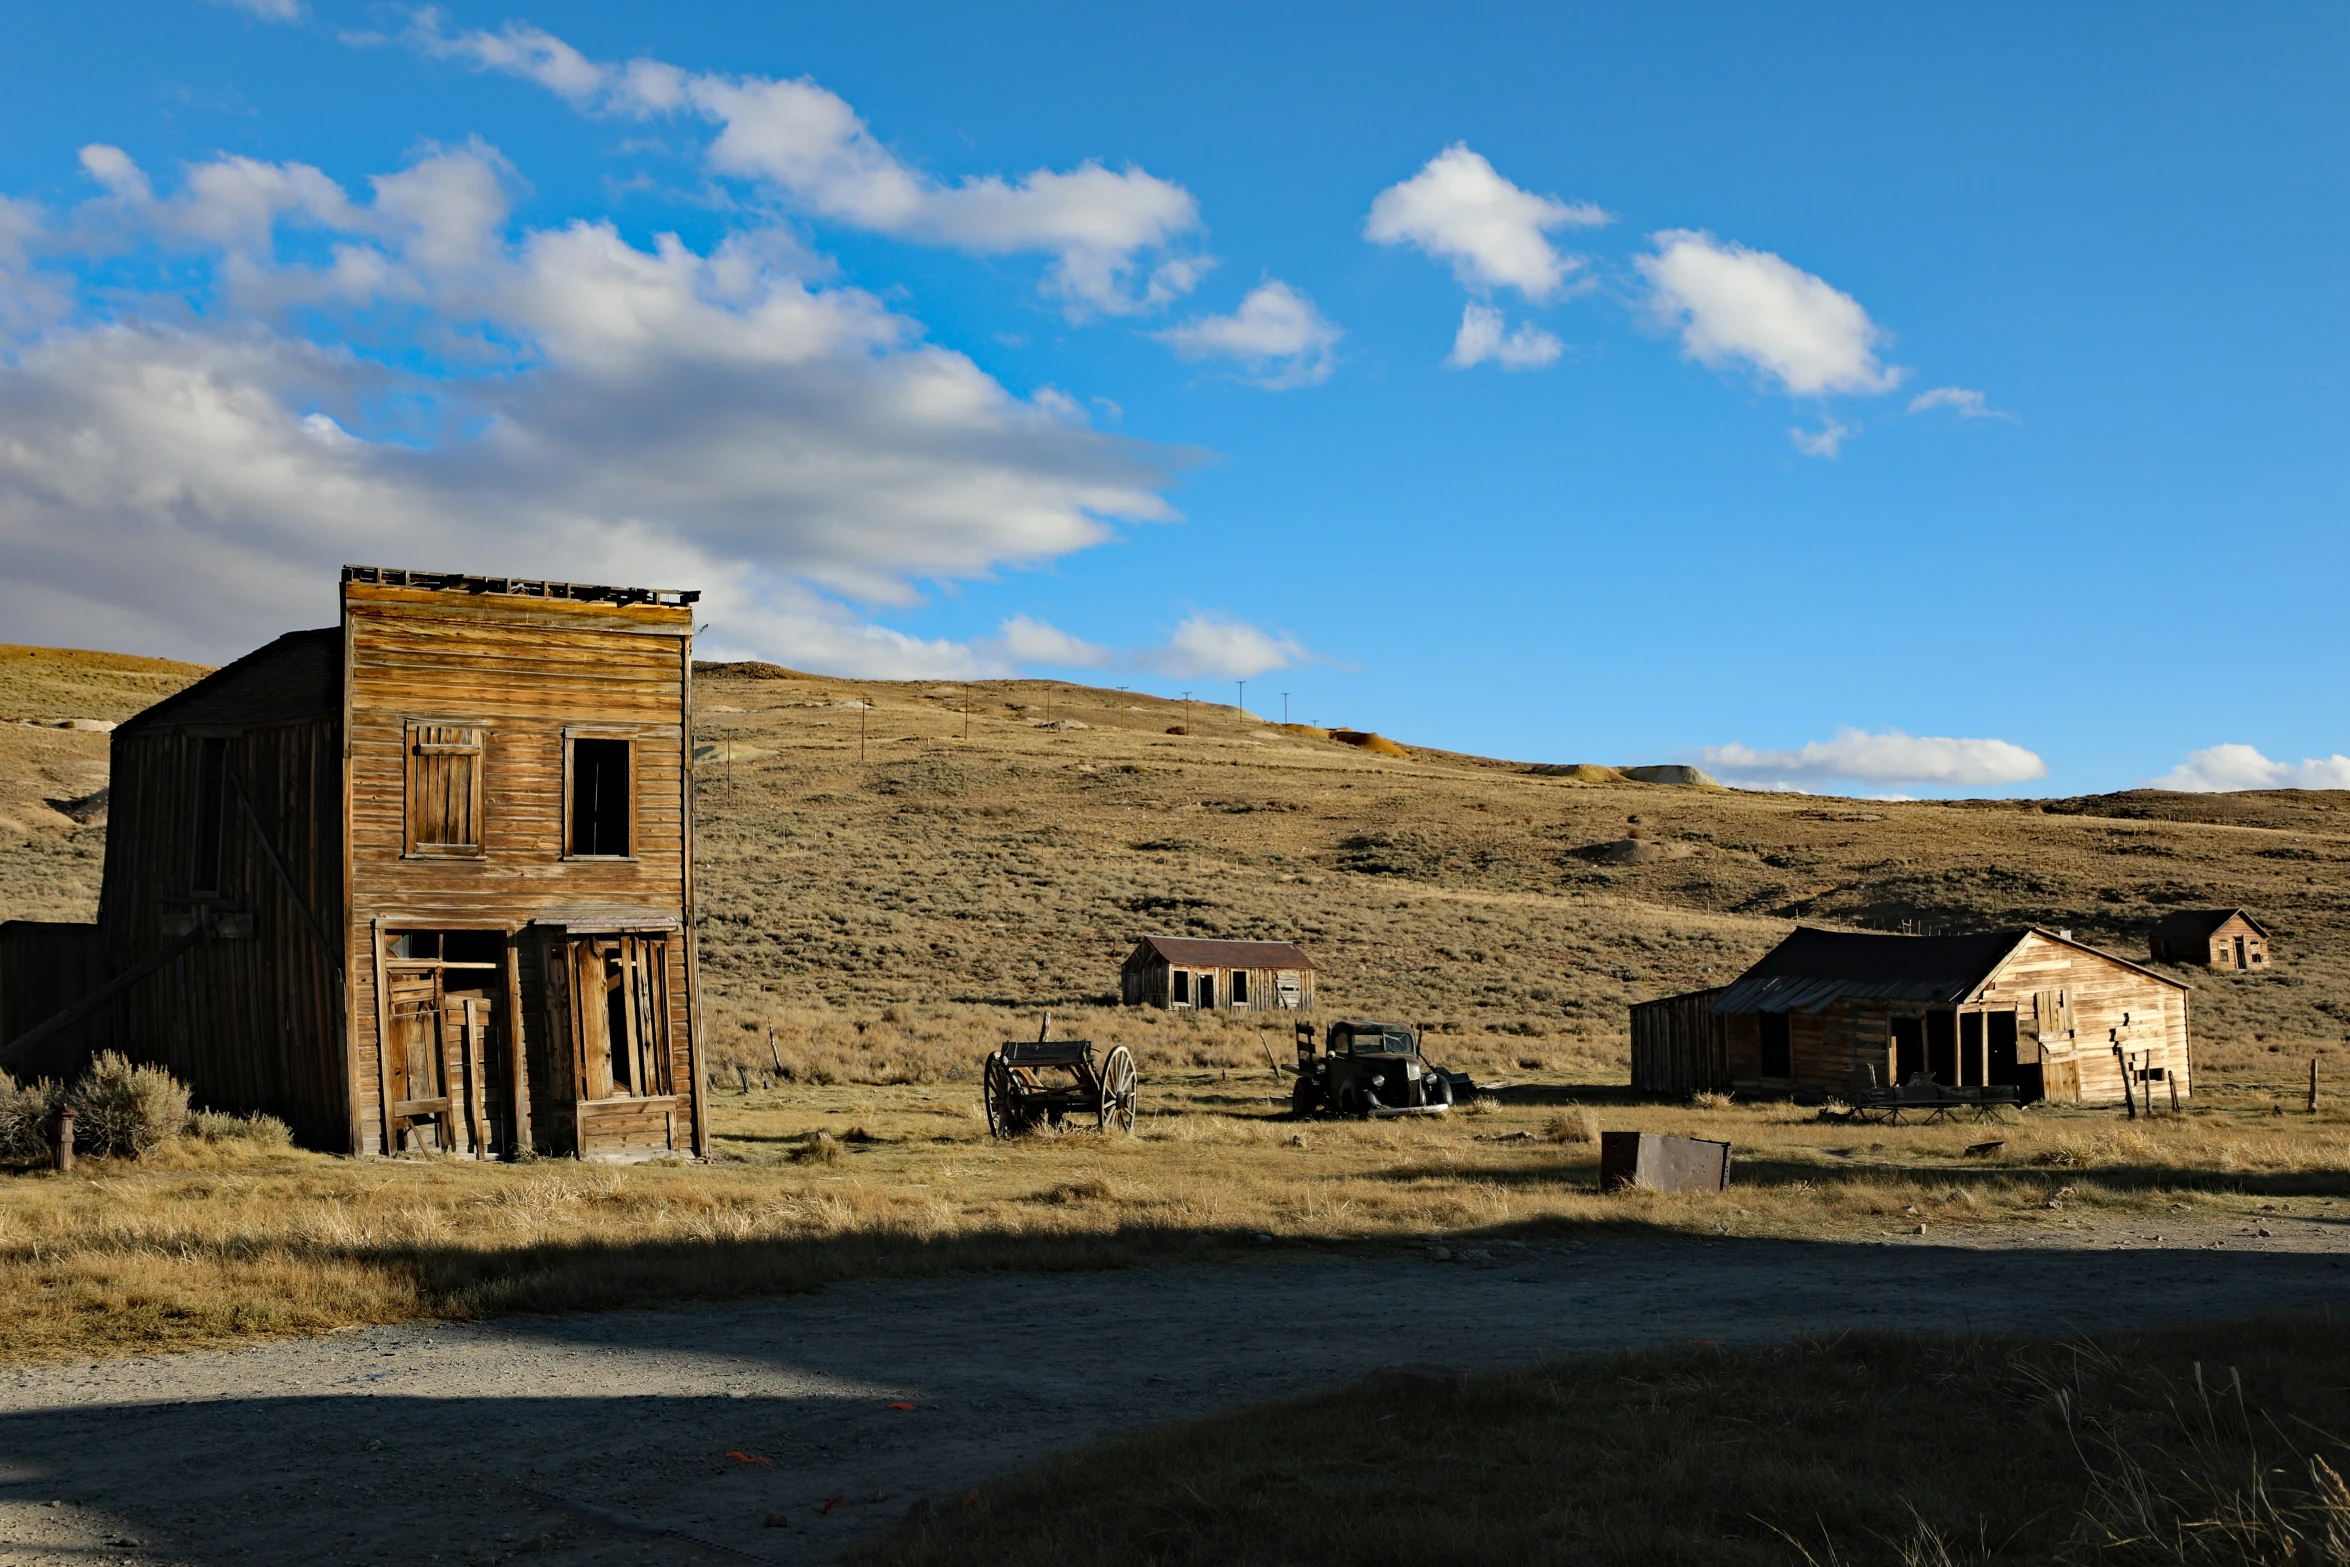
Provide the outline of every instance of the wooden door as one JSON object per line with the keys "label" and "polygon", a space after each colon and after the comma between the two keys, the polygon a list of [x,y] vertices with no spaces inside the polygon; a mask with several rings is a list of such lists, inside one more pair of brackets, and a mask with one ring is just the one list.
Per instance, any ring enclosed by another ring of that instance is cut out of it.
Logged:
{"label": "wooden door", "polygon": [[2239,970],[2246,970],[2248,966],[2245,937],[2237,936],[2233,940],[2234,956],[2234,966]]}
{"label": "wooden door", "polygon": [[444,1060],[441,980],[438,971],[404,972],[395,969],[389,978],[387,1062],[394,1151],[449,1147],[442,1120],[449,1108]]}

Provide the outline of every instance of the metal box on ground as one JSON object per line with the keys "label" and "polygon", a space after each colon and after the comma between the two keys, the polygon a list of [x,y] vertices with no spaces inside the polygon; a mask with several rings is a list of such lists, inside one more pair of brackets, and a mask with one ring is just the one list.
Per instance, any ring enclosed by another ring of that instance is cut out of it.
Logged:
{"label": "metal box on ground", "polygon": [[1669,1192],[1718,1191],[1726,1188],[1730,1167],[1731,1147],[1729,1143],[1630,1131],[1601,1133],[1600,1187],[1603,1192],[1634,1186]]}

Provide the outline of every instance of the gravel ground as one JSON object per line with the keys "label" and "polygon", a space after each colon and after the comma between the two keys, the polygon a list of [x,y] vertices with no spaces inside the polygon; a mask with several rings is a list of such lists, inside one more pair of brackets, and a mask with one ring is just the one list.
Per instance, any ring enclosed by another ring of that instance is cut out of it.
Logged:
{"label": "gravel ground", "polygon": [[889,1526],[917,1499],[945,1500],[1012,1467],[1103,1434],[1352,1379],[1387,1363],[1440,1361],[1474,1370],[1691,1338],[1749,1342],[1836,1328],[2049,1331],[2339,1308],[2350,1300],[2350,1222],[2278,1216],[2259,1225],[2087,1220],[1979,1235],[1903,1234],[1872,1244],[1634,1239],[1326,1258],[1298,1246],[1246,1262],[1094,1274],[879,1281],[723,1307],[381,1328],[231,1351],[35,1368],[0,1377],[0,1561],[15,1567],[98,1563],[521,1562],[565,1564],[823,1560]]}

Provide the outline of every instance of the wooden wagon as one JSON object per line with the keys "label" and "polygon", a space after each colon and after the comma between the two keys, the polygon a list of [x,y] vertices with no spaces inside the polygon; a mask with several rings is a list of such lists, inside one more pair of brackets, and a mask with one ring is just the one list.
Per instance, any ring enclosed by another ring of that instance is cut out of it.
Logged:
{"label": "wooden wagon", "polygon": [[991,1132],[999,1138],[1013,1137],[1044,1123],[1058,1130],[1071,1118],[1092,1117],[1100,1132],[1131,1131],[1135,1123],[1138,1076],[1131,1053],[1122,1045],[1113,1046],[1098,1062],[1091,1041],[1050,1041],[1048,1015],[1036,1041],[1007,1041],[985,1059],[982,1091]]}

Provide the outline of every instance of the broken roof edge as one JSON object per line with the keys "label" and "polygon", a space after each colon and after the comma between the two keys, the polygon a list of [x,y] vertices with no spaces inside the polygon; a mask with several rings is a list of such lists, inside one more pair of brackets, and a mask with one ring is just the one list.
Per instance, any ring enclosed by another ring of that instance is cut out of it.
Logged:
{"label": "broken roof edge", "polygon": [[[1319,970],[1313,959],[1295,941],[1185,937],[1147,933],[1139,938],[1129,961],[1148,948],[1169,962],[1224,967],[1262,967]],[[1270,958],[1285,952],[1293,961],[1234,964],[1232,958]]]}
{"label": "broken roof edge", "polygon": [[[182,724],[257,725],[332,716],[340,706],[341,631],[331,626],[284,633],[123,720],[113,732],[117,735],[134,735]],[[297,667],[306,658],[314,668]],[[303,689],[312,679],[319,683],[312,689]]]}
{"label": "broken roof edge", "polygon": [[680,607],[696,604],[702,593],[698,590],[626,587],[459,573],[417,571],[401,568],[344,564],[340,581],[350,584],[578,602],[628,604],[641,603]]}
{"label": "broken roof edge", "polygon": [[[1959,1006],[1979,998],[1994,978],[2032,937],[2092,955],[2184,993],[2193,988],[2146,966],[2045,927],[2030,926],[1981,932],[1962,938],[1922,937],[1889,932],[1843,931],[1799,925],[1781,944],[1720,990],[1705,1010],[1727,1015],[1755,1012],[1801,1012],[1811,1016],[1845,1000],[1899,1002],[1932,1006]],[[1981,942],[1988,961],[1970,975],[1872,979],[1794,975],[1754,975],[1775,953],[1807,932],[1844,937],[1866,937],[1898,942],[1966,940]]]}

